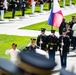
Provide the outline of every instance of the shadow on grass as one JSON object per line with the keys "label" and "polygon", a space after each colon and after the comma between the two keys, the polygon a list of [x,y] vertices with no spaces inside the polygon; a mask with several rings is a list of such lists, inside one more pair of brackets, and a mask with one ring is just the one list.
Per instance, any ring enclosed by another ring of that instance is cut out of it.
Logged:
{"label": "shadow on grass", "polygon": [[9,19],[13,17],[3,17]]}

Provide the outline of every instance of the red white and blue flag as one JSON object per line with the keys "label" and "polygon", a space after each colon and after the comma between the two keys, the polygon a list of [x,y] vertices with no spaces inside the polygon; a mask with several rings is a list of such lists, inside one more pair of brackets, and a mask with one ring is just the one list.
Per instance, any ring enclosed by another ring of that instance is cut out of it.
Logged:
{"label": "red white and blue flag", "polygon": [[63,17],[62,10],[61,10],[59,5],[58,0],[53,0],[53,7],[52,7],[50,15],[48,20],[48,24],[59,28],[61,23],[63,19]]}

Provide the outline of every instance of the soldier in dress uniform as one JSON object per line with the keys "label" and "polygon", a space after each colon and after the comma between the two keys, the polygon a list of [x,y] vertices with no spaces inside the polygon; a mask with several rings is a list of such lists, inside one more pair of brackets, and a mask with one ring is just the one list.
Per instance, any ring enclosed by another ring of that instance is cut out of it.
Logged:
{"label": "soldier in dress uniform", "polygon": [[11,0],[11,4],[12,10],[12,18],[14,18],[16,9],[17,7],[17,3],[19,3],[19,1],[17,0]]}
{"label": "soldier in dress uniform", "polygon": [[25,10],[26,4],[25,0],[20,0],[22,1],[21,4],[22,16],[26,15],[25,14]]}
{"label": "soldier in dress uniform", "polygon": [[69,36],[67,35],[66,34],[66,29],[63,29],[62,35],[59,37],[59,49],[60,53],[61,65],[62,68],[66,68],[67,66],[67,53],[69,52],[70,40]]}
{"label": "soldier in dress uniform", "polygon": [[39,48],[45,51],[47,50],[47,46],[46,48],[47,42],[47,36],[45,35],[45,31],[46,29],[45,28],[41,28],[41,33],[42,34],[38,35],[37,40],[37,46],[41,47]]}
{"label": "soldier in dress uniform", "polygon": [[58,45],[58,38],[55,34],[55,30],[51,30],[51,32],[52,34],[47,36],[48,44],[48,52],[50,60],[52,58],[55,62],[55,52],[57,51]]}
{"label": "soldier in dress uniform", "polygon": [[48,0],[46,1],[50,4],[49,5],[48,9],[50,10],[51,9],[51,5],[53,1],[54,0]]}
{"label": "soldier in dress uniform", "polygon": [[36,48],[37,49],[40,47],[36,46],[36,39],[35,38],[31,38],[31,45],[28,46],[24,49],[22,49],[28,51],[32,52],[36,52]]}
{"label": "soldier in dress uniform", "polygon": [[8,9],[7,4],[7,0],[0,0],[0,8],[1,16],[1,20],[4,20],[4,9],[8,10],[6,9]]}
{"label": "soldier in dress uniform", "polygon": [[40,0],[40,11],[42,14],[43,10],[44,0]]}

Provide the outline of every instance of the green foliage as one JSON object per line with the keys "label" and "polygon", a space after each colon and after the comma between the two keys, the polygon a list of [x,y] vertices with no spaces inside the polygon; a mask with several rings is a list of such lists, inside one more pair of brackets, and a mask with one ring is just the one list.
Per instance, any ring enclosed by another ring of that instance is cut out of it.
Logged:
{"label": "green foliage", "polygon": [[31,37],[22,36],[18,36],[8,35],[2,35],[1,33],[0,38],[0,57],[9,58],[9,56],[7,56],[4,54],[7,49],[11,47],[12,43],[17,43],[18,47],[18,49],[22,50],[22,49],[26,47],[30,41],[30,39]]}

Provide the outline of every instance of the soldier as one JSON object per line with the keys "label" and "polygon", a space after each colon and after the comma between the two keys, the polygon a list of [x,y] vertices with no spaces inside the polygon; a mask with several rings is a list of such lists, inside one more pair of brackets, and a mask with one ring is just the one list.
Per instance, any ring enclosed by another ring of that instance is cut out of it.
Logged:
{"label": "soldier", "polygon": [[8,10],[6,9],[8,9],[7,4],[7,0],[0,0],[0,8],[1,16],[1,20],[4,20],[4,9]]}
{"label": "soldier", "polygon": [[11,0],[11,4],[12,10],[12,18],[14,18],[16,9],[17,7],[17,2],[18,2],[20,1],[12,0]]}
{"label": "soldier", "polygon": [[71,7],[72,4],[72,0],[70,0],[69,6],[70,5]]}
{"label": "soldier", "polygon": [[25,4],[25,0],[21,0],[22,2],[21,1],[21,6],[22,10],[21,8],[22,12],[22,16],[26,15],[25,14],[25,9],[26,5]]}
{"label": "soldier", "polygon": [[34,14],[35,8],[35,4],[36,4],[35,0],[31,0],[32,8],[32,14]]}
{"label": "soldier", "polygon": [[43,12],[43,8],[44,2],[43,0],[40,0],[40,12],[42,13]]}
{"label": "soldier", "polygon": [[63,28],[65,28],[66,23],[64,18],[59,28],[59,34],[62,35]]}
{"label": "soldier", "polygon": [[72,28],[76,21],[75,20],[75,16],[72,16],[72,20],[70,22],[70,28]]}
{"label": "soldier", "polygon": [[69,52],[70,40],[69,36],[67,35],[66,34],[66,29],[64,29],[61,36],[59,38],[59,48],[61,61],[61,66],[62,68],[66,68],[67,64],[67,53]]}
{"label": "soldier", "polygon": [[18,56],[20,52],[21,51],[17,49],[17,44],[13,43],[11,48],[7,49],[5,53],[6,55],[10,55],[11,56],[10,60],[15,64],[18,65]]}
{"label": "soldier", "polygon": [[31,45],[28,46],[24,49],[22,49],[28,51],[32,52],[36,52],[36,48],[37,49],[40,47],[36,46],[36,39],[35,38],[31,38]]}
{"label": "soldier", "polygon": [[65,4],[66,0],[63,0],[63,7],[65,7]]}
{"label": "soldier", "polygon": [[51,8],[51,3],[54,1],[52,0],[48,0],[49,6],[49,11]]}
{"label": "soldier", "polygon": [[46,29],[45,28],[41,28],[41,33],[42,34],[38,35],[37,40],[37,44],[40,48],[41,49],[45,51],[47,50],[46,44],[47,46],[47,36],[45,35],[45,31]]}
{"label": "soldier", "polygon": [[48,36],[47,35],[48,45],[48,52],[50,60],[52,58],[55,62],[55,52],[57,51],[58,45],[58,39],[56,35],[55,37],[55,30],[51,30],[51,32],[52,34]]}

